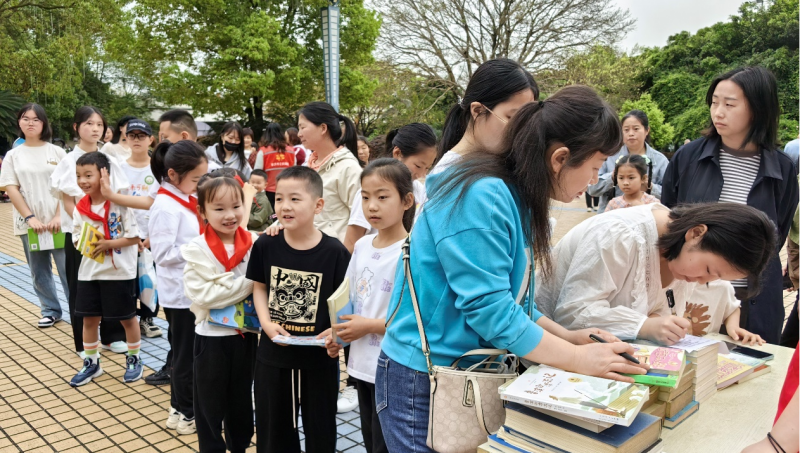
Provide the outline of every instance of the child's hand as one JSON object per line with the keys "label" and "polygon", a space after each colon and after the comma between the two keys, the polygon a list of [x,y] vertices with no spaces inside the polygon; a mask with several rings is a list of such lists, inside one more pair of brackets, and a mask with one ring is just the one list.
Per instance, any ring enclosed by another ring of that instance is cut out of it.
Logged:
{"label": "child's hand", "polygon": [[54,234],[59,232],[61,230],[61,226],[60,215],[56,215],[46,226],[46,231],[48,231]]}
{"label": "child's hand", "polygon": [[330,329],[329,329],[318,337],[319,338],[327,333],[325,337],[325,346],[327,350],[328,355],[332,358],[338,358],[340,350],[342,349],[342,345],[335,341],[334,342],[330,333]]}
{"label": "child's hand", "polygon": [[[261,328],[271,341],[275,336],[280,335],[287,336],[287,337],[292,335],[286,331],[281,325],[273,322],[271,322]],[[288,346],[284,344],[275,343],[284,346]]]}
{"label": "child's hand", "polygon": [[574,331],[570,331],[568,339],[572,344],[581,345],[590,344],[594,342],[589,336],[591,334],[598,336],[609,343],[622,341],[620,339],[608,332],[597,328],[588,328]]}
{"label": "child's hand", "polygon": [[337,335],[344,341],[349,343],[363,337],[372,332],[372,323],[376,320],[368,318],[365,318],[359,315],[342,315],[341,319],[349,320],[349,322],[342,323],[333,325],[332,328],[337,330]]}
{"label": "child's hand", "polygon": [[115,194],[111,186],[109,174],[107,169],[103,168],[100,171],[100,188],[102,196],[106,198],[106,199],[110,199]]}
{"label": "child's hand", "polygon": [[757,334],[752,333],[743,328],[742,328],[737,325],[728,325],[726,322],[726,329],[729,336],[735,341],[739,341],[743,344],[756,345],[756,344],[760,346],[766,342]]}
{"label": "child's hand", "polygon": [[95,247],[92,253],[92,258],[96,258],[101,255],[102,255],[107,251],[113,248],[111,244],[111,240],[104,239],[100,239],[95,243]]}
{"label": "child's hand", "polygon": [[662,316],[654,316],[647,319],[642,326],[639,333],[639,337],[647,339],[668,346],[676,343],[685,337],[691,327],[691,322],[687,319],[676,316],[660,317]]}
{"label": "child's hand", "polygon": [[245,182],[242,188],[246,200],[248,199],[252,199],[258,192],[258,190],[252,185],[249,182]]}
{"label": "child's hand", "polygon": [[142,244],[144,248],[150,249],[150,238],[148,238],[144,240]]}
{"label": "child's hand", "polygon": [[277,222],[267,228],[266,229],[262,234],[266,234],[270,236],[277,236],[281,230],[285,229],[284,228],[281,224]]}

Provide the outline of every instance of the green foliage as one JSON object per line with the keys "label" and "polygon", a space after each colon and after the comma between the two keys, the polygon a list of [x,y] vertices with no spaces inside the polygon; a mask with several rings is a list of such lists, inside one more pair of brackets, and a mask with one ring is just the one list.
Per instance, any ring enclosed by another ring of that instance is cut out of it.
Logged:
{"label": "green foliage", "polygon": [[635,109],[641,110],[647,114],[649,122],[651,143],[654,148],[661,149],[665,147],[671,142],[674,135],[674,130],[673,126],[665,121],[664,115],[656,102],[654,102],[650,94],[643,94],[639,99],[634,101],[630,100],[624,103],[620,111],[620,119],[628,112]]}
{"label": "green foliage", "polygon": [[0,90],[0,138],[4,138],[10,142],[17,136],[17,122],[16,117],[17,113],[24,103],[24,100],[20,97],[8,91]]}

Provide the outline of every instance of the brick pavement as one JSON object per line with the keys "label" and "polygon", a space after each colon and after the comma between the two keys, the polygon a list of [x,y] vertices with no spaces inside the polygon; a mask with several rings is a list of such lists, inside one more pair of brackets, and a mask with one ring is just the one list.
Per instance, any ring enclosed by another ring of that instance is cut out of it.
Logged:
{"label": "brick pavement", "polygon": [[[11,233],[11,204],[0,204],[0,453],[13,452],[37,453],[42,452],[197,452],[197,436],[180,436],[164,427],[169,403],[169,386],[153,387],[141,381],[130,384],[122,383],[125,362],[124,355],[103,352],[104,374],[89,385],[74,389],[67,384],[81,364],[80,358],[72,349],[72,338],[66,301],[56,280],[66,320],[47,330],[35,328],[39,315],[38,300],[33,291],[20,240]],[[338,415],[338,451],[351,453],[364,453],[358,413],[354,412]],[[556,240],[565,234],[570,228],[593,214],[586,212],[582,200],[566,205],[558,204],[550,214],[558,220],[554,235]],[[154,370],[162,367],[168,348],[165,334],[164,338],[151,339],[143,338],[142,356],[147,367]],[[794,300],[794,294],[786,293],[787,314]],[[163,318],[155,321],[166,333],[166,323]]]}

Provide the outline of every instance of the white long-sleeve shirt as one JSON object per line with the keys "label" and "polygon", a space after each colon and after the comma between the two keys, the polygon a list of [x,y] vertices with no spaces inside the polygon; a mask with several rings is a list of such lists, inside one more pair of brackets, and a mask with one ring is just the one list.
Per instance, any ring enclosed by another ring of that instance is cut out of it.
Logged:
{"label": "white long-sleeve shirt", "polygon": [[[148,228],[152,255],[156,266],[159,302],[164,308],[181,309],[188,309],[192,303],[184,294],[183,280],[186,262],[181,253],[181,246],[186,244],[199,235],[199,222],[195,214],[167,195],[157,195],[151,208]],[[175,194],[184,200],[189,201],[189,196],[183,193],[173,185],[164,181],[161,187]]]}
{"label": "white long-sleeve shirt", "polygon": [[[670,314],[660,276],[660,255],[657,247],[658,235],[653,209],[668,209],[659,203],[612,211],[593,217],[579,224],[564,236],[553,250],[553,272],[550,278],[537,277],[535,296],[537,307],[542,313],[570,330],[597,327],[608,331],[622,339],[635,339],[647,316],[655,313],[666,317]],[[668,286],[673,290],[677,304],[686,303],[696,284],[675,280]]]}

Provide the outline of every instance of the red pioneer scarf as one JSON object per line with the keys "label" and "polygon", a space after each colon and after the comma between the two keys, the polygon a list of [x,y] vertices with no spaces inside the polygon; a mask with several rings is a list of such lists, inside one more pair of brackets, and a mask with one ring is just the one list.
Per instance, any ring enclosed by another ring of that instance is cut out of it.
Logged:
{"label": "red pioneer scarf", "polygon": [[205,239],[215,258],[225,267],[227,273],[240,264],[252,246],[252,234],[240,227],[236,231],[234,239],[234,254],[229,258],[224,245],[216,232],[212,227],[207,227],[204,234]]}
{"label": "red pioneer scarf", "polygon": [[108,225],[108,221],[110,210],[110,200],[106,200],[104,204],[104,212],[103,216],[94,213],[91,209],[91,197],[87,194],[76,204],[76,208],[80,214],[81,214],[96,222],[102,222],[104,234],[106,241],[111,239],[109,226]]}
{"label": "red pioneer scarf", "polygon": [[157,193],[169,196],[180,204],[187,209],[196,215],[199,225],[200,234],[203,234],[205,229],[204,221],[199,214],[197,210],[198,203],[196,198],[192,196],[189,197],[189,201],[186,201],[177,195],[161,186]]}

